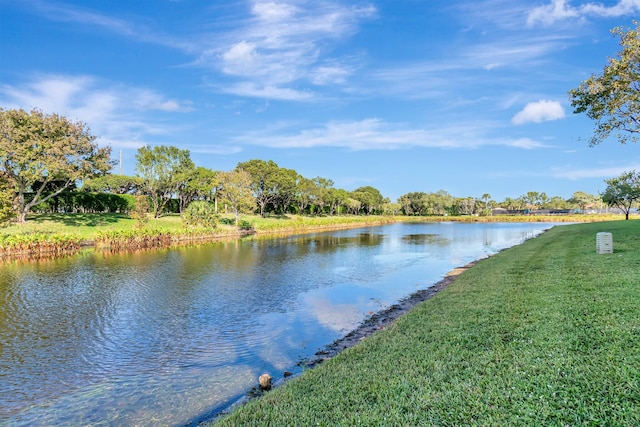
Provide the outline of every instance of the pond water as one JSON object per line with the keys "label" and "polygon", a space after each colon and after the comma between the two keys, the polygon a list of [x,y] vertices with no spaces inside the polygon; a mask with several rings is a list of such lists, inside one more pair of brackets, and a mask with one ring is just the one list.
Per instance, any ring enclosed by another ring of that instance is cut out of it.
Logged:
{"label": "pond water", "polygon": [[92,251],[65,259],[0,264],[0,425],[22,426],[77,425],[181,425],[195,423],[227,407],[257,383],[258,376],[268,371],[277,380],[285,371],[300,372],[296,364],[359,325],[370,314],[387,307],[415,291],[433,285],[450,270],[519,243],[551,227],[551,223],[495,224],[430,223],[426,224],[400,224],[264,239],[250,239],[214,243],[201,246],[126,254],[102,254]]}

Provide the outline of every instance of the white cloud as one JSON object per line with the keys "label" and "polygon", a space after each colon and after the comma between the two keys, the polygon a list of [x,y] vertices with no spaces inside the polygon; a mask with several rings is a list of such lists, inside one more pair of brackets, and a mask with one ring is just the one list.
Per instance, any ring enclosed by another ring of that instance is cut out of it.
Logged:
{"label": "white cloud", "polygon": [[531,149],[544,148],[548,147],[548,146],[537,141],[533,140],[529,138],[522,138],[511,141],[513,142],[506,144],[513,147],[525,149]]}
{"label": "white cloud", "polygon": [[621,166],[598,168],[583,168],[579,169],[563,168],[559,168],[552,171],[552,175],[557,178],[563,178],[571,180],[576,180],[590,178],[598,178],[609,179],[621,175],[623,172],[631,170],[640,170],[640,164]]}
{"label": "white cloud", "polygon": [[251,82],[242,82],[240,83],[227,86],[221,89],[222,92],[241,96],[265,99],[292,101],[308,101],[312,99],[314,95],[312,92],[304,91],[271,85],[258,85]]}
{"label": "white cloud", "polygon": [[628,15],[633,15],[640,12],[640,0],[620,0],[615,4],[611,6],[606,6],[600,3],[589,2],[578,6],[571,6],[569,0],[552,0],[551,3],[541,6],[535,8],[528,13],[527,21],[527,25],[531,27],[538,24],[545,26],[549,26],[558,21],[573,18],[584,18],[589,16],[616,17]]}
{"label": "white cloud", "polygon": [[292,86],[300,87],[306,83],[319,85],[332,84],[343,84],[352,72],[352,67],[344,64],[345,60],[328,57],[332,41],[347,37],[357,31],[359,22],[374,15],[376,9],[371,6],[363,7],[347,6],[334,2],[322,2],[254,1],[251,10],[252,16],[240,24],[237,30],[218,38],[215,42],[222,42],[222,47],[204,50],[197,63],[219,70],[232,80],[231,84],[221,87],[222,91],[243,96],[268,97],[275,94],[275,99],[299,100],[309,98],[309,93],[301,97],[302,92]]}
{"label": "white cloud", "polygon": [[516,114],[512,119],[512,124],[519,125],[531,122],[538,123],[545,121],[551,121],[561,119],[565,117],[565,113],[563,107],[559,102],[555,101],[542,100],[537,102],[533,102],[526,105],[524,109]]}
{"label": "white cloud", "polygon": [[431,129],[410,128],[403,124],[391,123],[375,118],[370,118],[357,121],[331,121],[319,127],[290,130],[296,124],[282,124],[256,132],[250,132],[235,138],[237,144],[257,145],[273,148],[303,148],[326,147],[342,148],[352,150],[396,150],[417,147],[474,149],[481,146],[498,145],[526,149],[543,148],[547,146],[531,139],[489,138],[485,134],[493,128],[490,123],[458,123],[450,127],[441,126]]}
{"label": "white cloud", "polygon": [[155,31],[131,21],[98,13],[76,5],[70,5],[48,1],[34,0],[24,0],[22,3],[27,11],[38,14],[53,21],[70,23],[85,27],[91,31],[98,29],[106,30],[112,33],[131,38],[139,41],[161,45],[186,51],[193,52],[197,50],[197,44],[182,40],[170,35]]}
{"label": "white cloud", "polygon": [[257,18],[263,21],[271,21],[276,22],[291,19],[299,10],[293,5],[271,1],[258,1],[252,6],[252,11]]}
{"label": "white cloud", "polygon": [[46,113],[56,113],[61,114],[73,120],[81,120],[89,126],[94,134],[99,135],[102,142],[117,147],[132,147],[145,145],[145,138],[155,135],[167,135],[172,131],[168,126],[159,122],[156,118],[157,112],[187,112],[193,109],[190,102],[167,98],[157,92],[144,88],[127,86],[106,82],[90,76],[40,75],[21,86],[0,85],[0,103],[7,108],[21,108],[27,110],[37,108]]}
{"label": "white cloud", "polygon": [[312,82],[317,85],[327,85],[336,83],[340,84],[345,83],[347,77],[351,74],[351,70],[346,67],[338,65],[324,65],[316,68],[313,72],[311,79]]}

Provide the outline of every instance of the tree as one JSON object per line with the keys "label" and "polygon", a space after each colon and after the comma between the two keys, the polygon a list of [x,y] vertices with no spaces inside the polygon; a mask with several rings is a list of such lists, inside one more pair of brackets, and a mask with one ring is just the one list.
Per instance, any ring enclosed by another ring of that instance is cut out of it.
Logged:
{"label": "tree", "polygon": [[265,218],[267,205],[274,202],[278,195],[276,182],[274,179],[276,173],[279,168],[276,162],[254,159],[244,162],[238,163],[236,169],[246,171],[251,178],[251,188],[259,208],[261,217]]}
{"label": "tree", "polygon": [[283,214],[286,214],[290,206],[293,202],[296,196],[296,187],[298,174],[295,170],[282,168],[278,168],[272,177],[274,184],[275,197],[273,204],[277,211]]}
{"label": "tree", "polygon": [[615,206],[624,212],[626,221],[629,219],[629,213],[634,203],[640,199],[640,173],[633,171],[625,172],[619,177],[605,180],[607,187],[602,195],[602,200],[610,206]]}
{"label": "tree", "polygon": [[330,203],[329,198],[328,191],[333,187],[334,183],[332,180],[320,177],[317,177],[312,180],[313,183],[312,202],[317,209],[317,213],[320,214],[324,213],[324,206]]}
{"label": "tree", "polygon": [[15,194],[8,178],[6,174],[0,172],[0,225],[1,225],[15,217],[14,200],[15,202]]}
{"label": "tree", "polygon": [[361,208],[361,202],[351,197],[348,197],[345,203],[345,205],[347,209],[349,214],[357,215],[359,212]]}
{"label": "tree", "polygon": [[520,196],[526,206],[536,209],[539,209],[548,202],[548,196],[543,192],[541,193],[533,191],[529,191],[526,195]]}
{"label": "tree", "polygon": [[339,212],[340,207],[344,205],[348,201],[349,195],[347,191],[343,189],[328,188],[325,194],[325,199],[329,208],[329,215],[334,215]]}
{"label": "tree", "polygon": [[419,216],[426,215],[428,207],[428,195],[423,192],[411,192],[401,196],[398,200],[399,205],[400,204],[405,215],[409,216],[412,215],[417,215]]}
{"label": "tree", "polygon": [[508,210],[521,210],[525,209],[526,205],[526,203],[521,196],[519,199],[513,199],[508,197],[499,205]]}
{"label": "tree", "polygon": [[366,187],[361,187],[355,190],[351,193],[351,197],[361,202],[361,208],[365,210],[368,215],[372,214],[377,210],[381,210],[381,207],[384,202],[384,198],[379,191],[373,187],[369,186],[364,186]]}
{"label": "tree", "polygon": [[480,199],[484,205],[481,209],[479,209],[480,213],[483,215],[492,215],[492,209],[495,205],[496,203],[492,199],[491,195],[488,193],[484,193]]}
{"label": "tree", "polygon": [[398,203],[394,203],[388,202],[383,205],[383,214],[386,215],[391,215],[393,216],[398,215],[402,208],[400,204]]}
{"label": "tree", "polygon": [[55,114],[47,115],[35,109],[28,113],[23,110],[8,110],[0,109],[0,171],[4,172],[16,194],[17,222],[24,223],[31,208],[56,196],[71,186],[75,185],[77,181],[102,175],[112,168],[110,160],[111,147],[99,147],[94,142],[95,138],[84,123],[71,121],[63,116]]}
{"label": "tree", "polygon": [[221,186],[220,191],[222,200],[228,204],[234,214],[235,222],[237,228],[239,213],[254,207],[256,202],[253,194],[252,185],[252,178],[249,173],[241,169],[236,169],[229,172],[221,172],[220,179]]}
{"label": "tree", "polygon": [[457,212],[454,212],[457,208],[453,206],[454,200],[453,196],[449,193],[443,190],[439,190],[438,192],[434,193],[430,193],[426,194],[425,199],[425,215],[445,215],[447,212],[451,214],[455,214]]}
{"label": "tree", "polygon": [[144,181],[143,187],[146,194],[150,196],[153,209],[154,217],[157,218],[161,216],[165,206],[172,196],[178,194],[182,185],[181,174],[186,170],[193,169],[194,165],[190,158],[190,154],[188,150],[181,150],[172,146],[158,146],[151,148],[149,145],[139,148],[136,157],[137,162],[136,169]]}
{"label": "tree", "polygon": [[553,196],[545,203],[544,208],[549,209],[565,210],[570,208],[570,203],[566,200],[559,196]]}
{"label": "tree", "polygon": [[595,196],[581,191],[578,191],[573,194],[572,198],[568,199],[567,202],[574,205],[578,206],[580,210],[584,212],[587,206],[596,203],[597,199]]}
{"label": "tree", "polygon": [[83,184],[82,189],[88,192],[95,192],[119,194],[136,194],[143,184],[143,180],[139,177],[131,176],[107,174],[96,178],[86,180]]}
{"label": "tree", "polygon": [[457,198],[455,199],[452,207],[455,212],[455,214],[460,215],[473,215],[476,210],[476,199],[472,197],[467,197],[465,198]]}
{"label": "tree", "polygon": [[621,49],[616,58],[610,58],[601,75],[593,75],[569,92],[571,104],[576,114],[584,113],[596,123],[594,134],[590,139],[590,145],[594,146],[607,139],[614,132],[621,143],[636,142],[640,133],[640,26],[634,20],[635,29],[624,30],[620,27],[611,30],[613,34],[620,37],[620,43]]}
{"label": "tree", "polygon": [[[180,172],[178,176],[179,184],[178,196],[180,200],[180,211],[183,212],[190,202],[199,200],[210,201],[214,200],[216,191],[219,185],[219,180],[218,173],[210,169],[204,167],[198,166]],[[217,212],[217,204],[214,202],[213,209]]]}
{"label": "tree", "polygon": [[298,214],[303,214],[306,209],[310,204],[312,200],[315,184],[312,180],[304,177],[298,174],[296,181],[296,193],[295,200],[298,210]]}
{"label": "tree", "polygon": [[149,205],[147,196],[142,195],[135,196],[135,204],[133,209],[129,213],[129,217],[136,220],[136,228],[143,229],[148,222],[149,221],[148,216]]}

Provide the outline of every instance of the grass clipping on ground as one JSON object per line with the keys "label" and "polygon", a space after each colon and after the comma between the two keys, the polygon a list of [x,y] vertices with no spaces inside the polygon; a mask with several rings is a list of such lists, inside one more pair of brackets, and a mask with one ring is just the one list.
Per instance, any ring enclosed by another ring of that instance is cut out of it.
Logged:
{"label": "grass clipping on ground", "polygon": [[[640,425],[640,221],[613,222],[559,226],[534,239],[482,261],[458,277],[454,283],[433,298],[417,306],[393,325],[295,379],[238,409],[219,421],[219,425],[293,426],[312,425],[592,425]],[[612,232],[614,254],[596,254],[596,232]]]}

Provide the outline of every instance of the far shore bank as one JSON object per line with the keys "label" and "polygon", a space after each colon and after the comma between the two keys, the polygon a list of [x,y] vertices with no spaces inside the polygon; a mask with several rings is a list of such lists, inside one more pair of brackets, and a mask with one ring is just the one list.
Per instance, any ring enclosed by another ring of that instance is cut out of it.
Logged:
{"label": "far shore bank", "polygon": [[249,236],[262,236],[271,237],[382,225],[401,222],[588,222],[619,219],[620,215],[553,215],[537,216],[533,215],[511,216],[414,217],[400,216],[356,216],[322,217],[285,216],[261,218],[254,216],[244,218],[240,228],[229,225],[229,218],[214,231],[183,228],[180,217],[172,216],[153,220],[143,228],[136,228],[135,221],[125,215],[111,214],[69,214],[47,215],[31,215],[27,224],[14,225],[0,230],[0,260],[20,259],[24,260],[73,255],[81,250],[92,249],[115,252],[152,249],[201,244],[223,240],[243,238]]}

